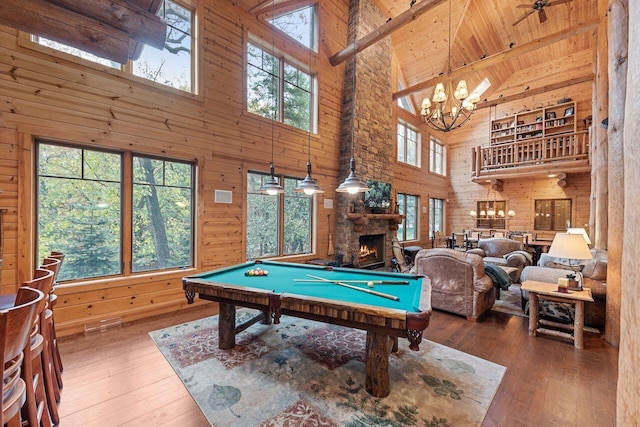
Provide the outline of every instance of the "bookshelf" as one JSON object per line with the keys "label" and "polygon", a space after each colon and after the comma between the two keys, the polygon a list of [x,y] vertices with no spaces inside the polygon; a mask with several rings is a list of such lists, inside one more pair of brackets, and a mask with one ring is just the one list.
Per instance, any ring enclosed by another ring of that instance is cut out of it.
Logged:
{"label": "bookshelf", "polygon": [[569,133],[574,133],[577,131],[575,114],[576,110],[575,100],[563,103],[554,105],[538,109],[519,113],[492,120],[490,126],[490,141],[491,145],[496,145],[531,139],[540,138]]}

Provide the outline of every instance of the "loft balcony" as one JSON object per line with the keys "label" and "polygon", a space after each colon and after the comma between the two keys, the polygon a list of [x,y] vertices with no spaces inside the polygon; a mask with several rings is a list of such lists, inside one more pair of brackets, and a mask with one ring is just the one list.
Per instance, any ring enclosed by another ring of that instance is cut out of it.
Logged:
{"label": "loft balcony", "polygon": [[589,135],[587,131],[525,139],[503,144],[497,144],[486,147],[479,146],[472,148],[471,177],[472,182],[480,182],[494,179],[517,178],[529,176],[542,176],[550,174],[589,172],[591,168],[589,154]]}

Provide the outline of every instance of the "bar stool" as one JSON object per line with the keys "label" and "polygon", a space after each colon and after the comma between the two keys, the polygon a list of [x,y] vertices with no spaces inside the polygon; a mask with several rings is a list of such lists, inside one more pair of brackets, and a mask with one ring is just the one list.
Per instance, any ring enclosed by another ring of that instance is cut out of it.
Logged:
{"label": "bar stool", "polygon": [[50,427],[52,423],[52,413],[57,414],[57,408],[50,408],[45,387],[47,377],[44,368],[45,363],[46,341],[45,334],[41,333],[46,324],[44,320],[47,302],[47,292],[53,282],[53,272],[40,268],[35,270],[34,279],[24,283],[21,288],[27,287],[39,290],[45,295],[42,302],[38,307],[37,315],[30,334],[30,344],[24,348],[23,377],[26,384],[27,398],[22,413],[29,427]]}
{"label": "bar stool", "polygon": [[0,401],[0,425],[12,427],[21,426],[21,408],[26,401],[26,384],[21,377],[21,369],[24,358],[23,352],[29,341],[30,333],[36,317],[38,305],[44,298],[44,294],[34,289],[23,287],[18,290],[15,306],[0,311],[0,359],[3,363],[2,397]]}
{"label": "bar stool", "polygon": [[[52,322],[53,327],[52,330],[52,337],[54,360],[56,372],[56,376],[60,390],[63,387],[61,374],[64,370],[61,357],[59,350],[55,327],[55,318]],[[65,257],[64,253],[56,251],[52,251],[49,257],[50,258],[60,259],[60,264],[55,272],[54,281],[54,286],[50,296],[50,307],[53,313],[53,308],[56,304],[57,300],[57,295],[55,294],[55,290],[57,283],[57,278],[59,270],[61,267]]]}

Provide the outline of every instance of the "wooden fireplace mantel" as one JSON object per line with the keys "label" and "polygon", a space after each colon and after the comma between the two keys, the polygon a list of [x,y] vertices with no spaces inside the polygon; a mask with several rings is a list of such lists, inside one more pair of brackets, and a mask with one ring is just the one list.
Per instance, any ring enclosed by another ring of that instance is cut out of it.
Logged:
{"label": "wooden fireplace mantel", "polygon": [[358,232],[362,232],[367,224],[368,225],[370,221],[387,220],[389,225],[389,230],[394,231],[398,229],[398,224],[402,223],[405,216],[398,214],[380,214],[358,213],[347,213],[347,219],[353,221],[353,231]]}

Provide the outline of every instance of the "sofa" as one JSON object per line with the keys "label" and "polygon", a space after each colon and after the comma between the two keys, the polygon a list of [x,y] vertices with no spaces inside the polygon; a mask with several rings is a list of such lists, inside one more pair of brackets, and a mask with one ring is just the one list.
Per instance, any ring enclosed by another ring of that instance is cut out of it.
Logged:
{"label": "sofa", "polygon": [[[521,276],[521,281],[530,280],[552,283],[557,283],[558,278],[564,278],[573,271],[580,269],[583,276],[583,287],[590,288],[594,299],[594,303],[585,303],[585,325],[604,331],[606,315],[606,295],[607,291],[606,282],[608,259],[607,251],[592,248],[591,253],[594,259],[588,260],[573,260],[551,257],[545,253],[541,254],[537,266],[528,266],[523,269]],[[523,299],[528,300],[528,294],[525,290],[523,294]]]}
{"label": "sofa", "polygon": [[507,238],[496,237],[494,238],[479,239],[477,248],[469,250],[468,253],[476,254],[483,258],[483,262],[501,266],[505,266],[512,267],[516,269],[510,276],[514,283],[521,283],[521,273],[524,267],[531,265],[531,255],[523,250],[523,246],[521,242]]}
{"label": "sofa", "polygon": [[477,321],[478,317],[491,308],[495,301],[495,287],[490,277],[485,274],[483,259],[479,255],[443,248],[435,248],[433,249],[424,249],[418,252],[414,260],[413,273],[428,277],[431,282],[431,302],[432,308],[465,316],[469,321]]}

